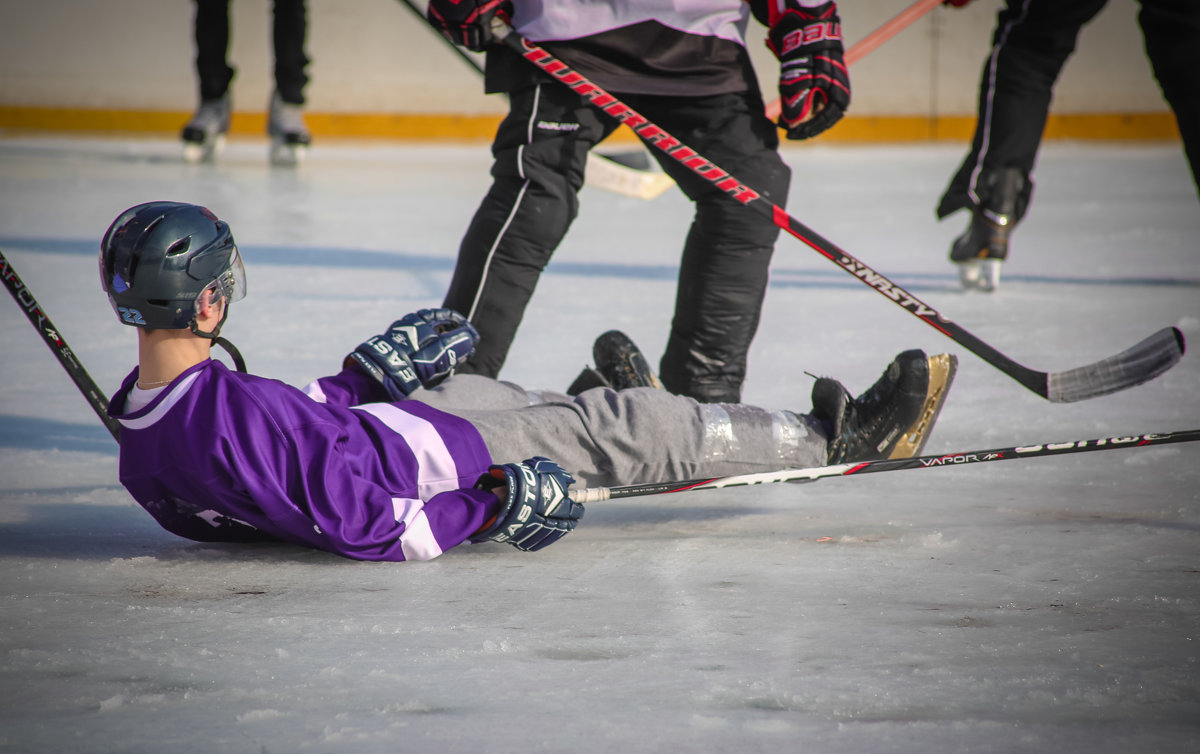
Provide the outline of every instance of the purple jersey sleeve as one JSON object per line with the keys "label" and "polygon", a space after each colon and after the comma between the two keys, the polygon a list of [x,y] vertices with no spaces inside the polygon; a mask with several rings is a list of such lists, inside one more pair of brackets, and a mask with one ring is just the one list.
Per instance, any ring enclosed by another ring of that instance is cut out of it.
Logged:
{"label": "purple jersey sleeve", "polygon": [[390,397],[381,384],[364,373],[359,367],[351,365],[344,368],[336,375],[318,379],[303,388],[303,392],[314,400],[336,406],[348,407],[372,402],[389,401]]}

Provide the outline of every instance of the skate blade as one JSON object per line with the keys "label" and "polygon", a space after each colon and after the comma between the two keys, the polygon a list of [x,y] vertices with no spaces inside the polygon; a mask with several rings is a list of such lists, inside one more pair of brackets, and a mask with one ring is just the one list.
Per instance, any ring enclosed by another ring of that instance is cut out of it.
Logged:
{"label": "skate blade", "polygon": [[957,366],[957,357],[952,354],[939,354],[928,357],[929,375],[929,388],[918,419],[902,436],[888,457],[893,458],[907,458],[921,454],[945,401],[956,374]]}
{"label": "skate blade", "polygon": [[978,290],[986,292],[993,292],[998,287],[1003,260],[992,258],[979,259],[956,263],[958,267],[960,283],[965,290]]}
{"label": "skate blade", "polygon": [[284,167],[295,167],[304,163],[307,153],[307,146],[300,144],[291,144],[281,141],[272,141],[269,153],[269,160],[272,165]]}
{"label": "skate blade", "polygon": [[213,162],[218,154],[223,151],[225,140],[223,135],[207,142],[197,142],[185,141],[183,149],[184,161],[190,164],[198,164],[206,162]]}

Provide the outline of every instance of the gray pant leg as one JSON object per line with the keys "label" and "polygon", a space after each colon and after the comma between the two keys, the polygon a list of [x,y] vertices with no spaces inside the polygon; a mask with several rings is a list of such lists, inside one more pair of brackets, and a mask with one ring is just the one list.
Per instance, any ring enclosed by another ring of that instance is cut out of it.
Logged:
{"label": "gray pant leg", "polygon": [[434,388],[418,388],[408,397],[444,411],[456,414],[461,410],[482,410],[489,411],[520,408],[545,402],[544,396],[570,401],[569,397],[557,394],[528,391],[512,383],[474,374],[457,373]]}
{"label": "gray pant leg", "polygon": [[704,404],[660,390],[643,388],[620,391],[593,388],[574,398],[550,392],[527,392],[513,385],[460,374],[440,388],[411,396],[473,422],[497,462],[516,462],[535,455],[547,456],[568,470],[581,486],[607,486],[711,477],[825,465],[826,437],[816,421],[789,411],[772,411],[742,404]]}

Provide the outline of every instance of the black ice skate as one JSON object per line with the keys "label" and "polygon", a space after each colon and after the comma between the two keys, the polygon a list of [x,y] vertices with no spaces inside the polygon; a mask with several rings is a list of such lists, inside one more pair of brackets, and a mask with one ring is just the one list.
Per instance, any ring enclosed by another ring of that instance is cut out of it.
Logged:
{"label": "black ice skate", "polygon": [[853,398],[839,382],[830,378],[818,378],[813,389],[813,416],[827,425],[829,433],[827,463],[834,464],[889,458],[904,458],[920,454],[947,396],[957,368],[957,358],[949,353],[929,357],[921,350],[911,350],[899,354],[875,384],[857,399]]}
{"label": "black ice skate", "polygon": [[270,139],[270,160],[273,165],[294,166],[302,162],[311,143],[311,136],[304,121],[302,105],[284,102],[277,91],[272,95],[269,107],[267,131]]}
{"label": "black ice skate", "polygon": [[607,387],[617,390],[640,387],[662,388],[662,384],[649,365],[641,351],[628,336],[616,329],[602,334],[594,343],[593,356],[596,367],[586,367],[568,389],[568,395],[577,395],[584,390],[595,387]]}
{"label": "black ice skate", "polygon": [[971,221],[966,231],[953,242],[949,258],[958,265],[960,281],[965,289],[976,289],[991,292],[998,286],[1002,264],[1007,257],[1009,236],[1022,215],[1029,196],[1029,184],[1019,168],[1007,168],[1000,170],[986,170],[979,180],[981,204],[973,210]]}
{"label": "black ice skate", "polygon": [[229,129],[231,107],[230,98],[227,94],[217,99],[203,100],[196,112],[185,126],[181,135],[184,145],[184,158],[188,163],[195,164],[214,160],[224,146],[225,136]]}

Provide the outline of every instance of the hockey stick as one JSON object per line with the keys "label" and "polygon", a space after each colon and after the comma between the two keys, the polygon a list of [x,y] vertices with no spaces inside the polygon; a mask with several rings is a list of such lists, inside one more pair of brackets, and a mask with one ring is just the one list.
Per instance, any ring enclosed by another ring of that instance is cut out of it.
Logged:
{"label": "hockey stick", "polygon": [[[858,61],[919,19],[935,7],[942,4],[945,0],[918,0],[873,31],[846,51],[843,62],[848,66]],[[765,107],[768,120],[775,121],[781,113],[781,100],[777,98]]]}
{"label": "hockey stick", "polygon": [[79,362],[71,349],[45,314],[40,305],[0,250],[0,275],[10,293],[42,336],[43,340],[55,355],[84,397],[115,439],[119,440],[119,422],[107,414],[108,399]]}
{"label": "hockey stick", "polygon": [[[585,173],[585,183],[611,191],[618,194],[647,200],[655,198],[674,185],[674,181],[663,172],[638,169],[589,150]],[[482,75],[485,69],[477,57],[472,55],[460,46],[450,43],[449,45],[456,54]],[[406,7],[423,23],[428,23],[423,10],[412,0],[401,0],[402,4]],[[439,31],[438,36],[444,39]]]}
{"label": "hockey stick", "polygon": [[675,482],[650,483],[621,486],[585,488],[569,493],[571,500],[580,503],[591,503],[620,498],[783,482],[806,482],[828,477],[842,477],[851,475],[911,469],[942,468],[989,462],[1178,443],[1200,441],[1200,429],[1027,446],[1020,446],[896,459],[886,459],[803,469],[796,469]]}
{"label": "hockey stick", "polygon": [[759,212],[772,222],[894,303],[969,350],[1039,396],[1053,402],[1073,402],[1112,393],[1146,382],[1173,367],[1180,359],[1185,349],[1183,334],[1175,327],[1166,327],[1120,353],[1086,366],[1060,372],[1037,371],[1019,364],[821,236],[740,181],[547,52],[505,27],[494,30],[498,39],[594,105],[633,129],[640,137],[714,185],[735,200]]}

